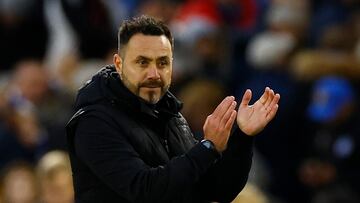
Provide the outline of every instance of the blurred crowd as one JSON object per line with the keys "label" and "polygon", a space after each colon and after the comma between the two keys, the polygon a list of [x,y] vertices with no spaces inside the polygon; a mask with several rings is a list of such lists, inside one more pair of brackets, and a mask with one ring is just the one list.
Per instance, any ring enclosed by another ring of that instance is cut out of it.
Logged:
{"label": "blurred crowd", "polygon": [[152,0],[0,0],[0,202],[9,203],[59,202],[70,203],[74,201],[69,162],[66,152],[65,126],[73,111],[72,106],[77,89],[104,65],[112,63],[112,56],[117,50],[117,32],[122,20],[145,14],[161,19],[168,24],[172,31],[175,39],[173,84],[170,90],[185,103],[182,111],[198,140],[202,138],[202,126],[206,118],[226,95],[235,95],[239,101],[247,87],[252,90],[253,98],[257,100],[267,85],[281,94],[280,109],[274,121],[256,138],[255,152],[249,183],[234,202],[309,202],[313,203],[360,202],[360,116],[359,112],[360,76],[360,1],[356,0]]}

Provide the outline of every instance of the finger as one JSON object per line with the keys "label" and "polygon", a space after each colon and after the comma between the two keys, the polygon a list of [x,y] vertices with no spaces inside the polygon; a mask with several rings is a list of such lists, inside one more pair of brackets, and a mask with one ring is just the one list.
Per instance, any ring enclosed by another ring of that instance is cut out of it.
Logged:
{"label": "finger", "polygon": [[232,126],[236,118],[237,112],[234,110],[232,110],[230,118],[228,119],[225,125],[225,129],[227,129],[227,130],[231,129]]}
{"label": "finger", "polygon": [[227,122],[231,116],[232,113],[236,106],[236,101],[233,101],[231,105],[229,107],[227,111],[221,119],[221,123],[220,121],[221,126],[225,126]]}
{"label": "finger", "polygon": [[262,105],[263,103],[263,106],[266,102],[268,98],[270,89],[269,87],[266,87],[264,92],[262,96],[261,96],[259,100]]}
{"label": "finger", "polygon": [[267,115],[266,118],[268,121],[272,120],[276,114],[278,110],[278,106],[279,108],[278,104],[275,104],[275,105]]}
{"label": "finger", "polygon": [[248,106],[249,103],[252,97],[252,93],[250,89],[247,89],[244,94],[241,102],[240,105],[241,106],[243,107]]}
{"label": "finger", "polygon": [[203,130],[204,132],[207,127],[209,122],[209,120],[211,117],[211,115],[209,115],[206,119],[204,125],[203,126]]}
{"label": "finger", "polygon": [[274,92],[271,88],[268,94],[268,97],[265,104],[264,105],[264,106],[266,109],[270,107],[271,102],[273,101],[274,96]]}
{"label": "finger", "polygon": [[229,96],[227,97],[219,104],[215,110],[212,115],[216,118],[220,118],[221,119],[226,112],[227,110],[231,105],[235,98],[233,96]]}
{"label": "finger", "polygon": [[225,97],[222,101],[216,108],[212,114],[217,114],[217,113],[222,105],[227,101],[229,97]]}
{"label": "finger", "polygon": [[276,94],[275,96],[274,94],[274,97],[271,102],[271,104],[267,107],[269,111],[273,108],[274,108],[277,103],[278,105],[278,103],[280,99],[280,94]]}

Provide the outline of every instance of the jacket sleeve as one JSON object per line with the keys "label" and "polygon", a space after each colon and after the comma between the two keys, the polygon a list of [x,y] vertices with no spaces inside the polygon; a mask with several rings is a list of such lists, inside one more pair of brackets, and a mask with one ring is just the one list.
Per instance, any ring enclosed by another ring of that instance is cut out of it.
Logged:
{"label": "jacket sleeve", "polygon": [[120,129],[105,117],[100,114],[92,115],[81,118],[78,122],[75,133],[74,142],[75,153],[78,158],[85,163],[98,178],[111,189],[124,198],[131,202],[156,202],[165,201],[177,198],[181,198],[185,195],[190,193],[194,185],[199,179],[208,169],[218,157],[216,153],[210,151],[201,144],[196,145],[184,155],[173,158],[170,162],[163,166],[153,167],[146,165],[134,148],[133,148],[124,135],[122,135],[124,129]]}
{"label": "jacket sleeve", "polygon": [[195,190],[195,194],[202,194],[198,199],[220,202],[231,202],[236,197],[246,184],[251,166],[252,162],[253,148],[253,142],[254,138],[246,135],[236,126],[233,131],[229,140],[227,149],[223,153],[221,159],[208,170],[204,176],[202,176]]}

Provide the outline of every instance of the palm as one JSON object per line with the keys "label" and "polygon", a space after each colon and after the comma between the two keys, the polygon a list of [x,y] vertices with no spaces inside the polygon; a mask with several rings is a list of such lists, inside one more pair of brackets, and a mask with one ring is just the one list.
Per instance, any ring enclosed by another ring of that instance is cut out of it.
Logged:
{"label": "palm", "polygon": [[278,102],[281,96],[278,94],[275,95],[273,91],[269,88],[266,88],[264,93],[259,100],[256,101],[253,105],[249,105],[249,101],[251,100],[251,91],[247,90],[244,95],[238,110],[237,119],[237,123],[239,127],[245,134],[250,135],[254,135],[258,133],[272,120],[276,113],[278,108]]}

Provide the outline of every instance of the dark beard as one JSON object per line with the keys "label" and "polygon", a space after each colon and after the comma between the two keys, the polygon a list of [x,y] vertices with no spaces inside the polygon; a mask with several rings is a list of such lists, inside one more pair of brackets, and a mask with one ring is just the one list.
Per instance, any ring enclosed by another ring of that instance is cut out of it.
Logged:
{"label": "dark beard", "polygon": [[[120,77],[123,83],[131,92],[135,91],[134,94],[140,98],[140,88],[144,87],[151,88],[155,88],[157,87],[161,89],[159,100],[163,97],[169,88],[170,87],[170,83],[169,85],[165,85],[163,81],[161,79],[157,80],[148,80],[144,82],[142,82],[137,85],[132,84],[125,75],[122,72],[121,77]],[[154,98],[154,94],[152,92],[149,96],[149,98],[153,98]],[[151,99],[150,100],[152,101],[146,101],[152,103],[154,103],[153,104],[158,102],[159,101],[154,101]]]}

